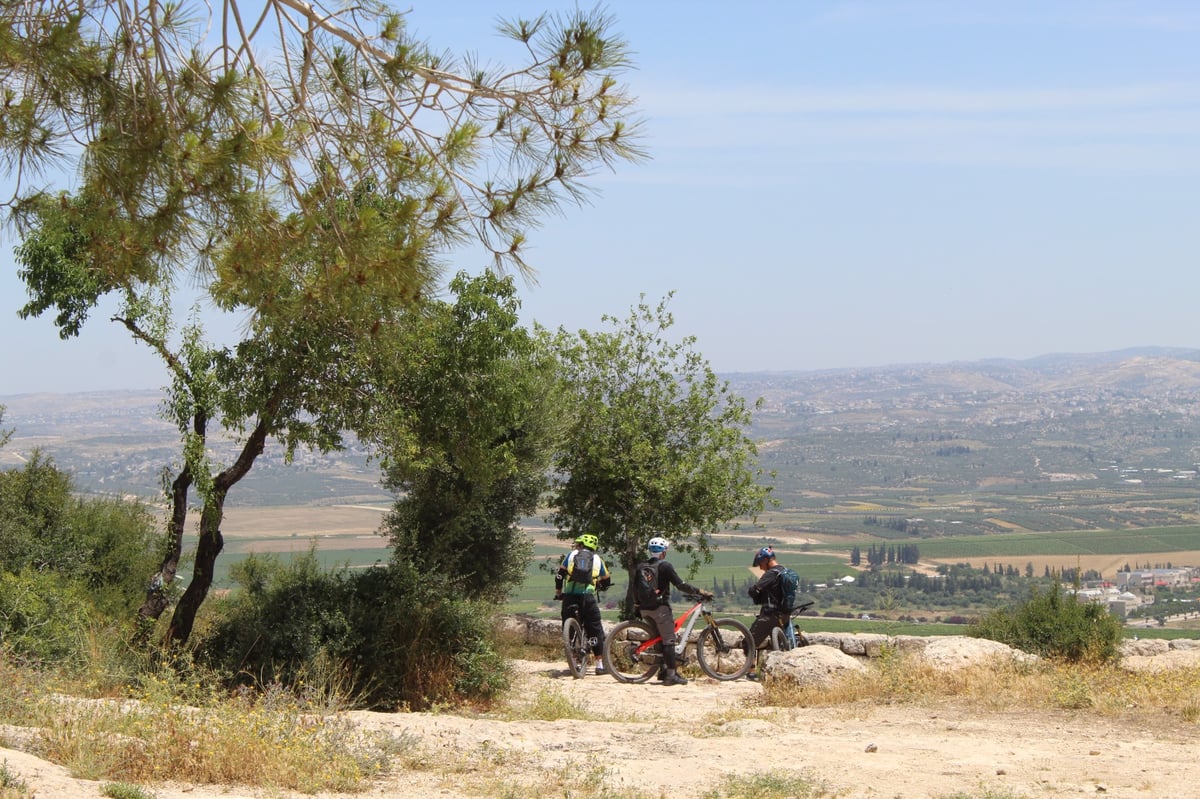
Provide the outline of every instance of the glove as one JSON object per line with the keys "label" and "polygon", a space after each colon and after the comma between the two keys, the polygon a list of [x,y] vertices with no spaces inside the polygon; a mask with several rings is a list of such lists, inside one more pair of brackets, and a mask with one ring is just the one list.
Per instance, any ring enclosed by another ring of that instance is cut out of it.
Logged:
{"label": "glove", "polygon": [[712,591],[703,591],[703,590],[698,593],[705,600],[710,600],[714,599],[715,595]]}

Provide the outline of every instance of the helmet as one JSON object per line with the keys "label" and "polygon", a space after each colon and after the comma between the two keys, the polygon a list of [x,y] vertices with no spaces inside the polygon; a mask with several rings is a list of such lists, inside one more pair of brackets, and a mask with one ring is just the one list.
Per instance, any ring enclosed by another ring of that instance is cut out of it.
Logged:
{"label": "helmet", "polygon": [[655,536],[649,540],[647,548],[652,553],[659,553],[667,551],[669,547],[669,542],[664,538]]}
{"label": "helmet", "polygon": [[580,535],[575,539],[575,543],[581,544],[585,547],[594,551],[598,549],[598,537],[593,534],[589,534],[585,533]]}
{"label": "helmet", "polygon": [[754,557],[752,565],[757,568],[760,563],[766,560],[774,559],[775,555],[773,548],[769,546],[759,549]]}

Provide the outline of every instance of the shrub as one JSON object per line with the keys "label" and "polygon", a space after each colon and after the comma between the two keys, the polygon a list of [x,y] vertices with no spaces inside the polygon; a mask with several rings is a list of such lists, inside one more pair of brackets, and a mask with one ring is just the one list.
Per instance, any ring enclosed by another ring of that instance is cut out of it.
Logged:
{"label": "shrub", "polygon": [[197,642],[197,659],[214,670],[238,675],[237,680],[263,685],[277,682],[296,689],[315,674],[332,675],[355,700],[372,708],[420,707],[443,701],[489,699],[508,686],[506,666],[492,638],[491,605],[456,598],[439,575],[420,572],[400,564],[363,570],[322,571],[312,551],[283,567],[276,558],[248,558],[233,574],[241,589],[209,610],[218,614]]}
{"label": "shrub", "polygon": [[48,572],[41,572],[26,568],[18,574],[0,573],[0,640],[6,653],[19,661],[40,665],[53,664],[69,668],[85,664],[87,652],[87,632],[96,616],[89,597],[82,584]]}
{"label": "shrub", "polygon": [[1078,602],[1074,596],[1065,596],[1060,581],[1056,580],[1050,588],[1044,591],[1032,587],[1030,598],[1022,605],[994,610],[969,628],[970,635],[1002,642],[1023,651],[1072,662],[1102,662],[1115,659],[1122,634],[1120,622],[1102,606],[1091,602]]}

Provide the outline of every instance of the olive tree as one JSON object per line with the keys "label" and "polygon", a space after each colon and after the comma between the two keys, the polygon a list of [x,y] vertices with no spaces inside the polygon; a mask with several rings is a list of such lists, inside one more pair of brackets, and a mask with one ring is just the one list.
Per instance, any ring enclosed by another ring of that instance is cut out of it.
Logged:
{"label": "olive tree", "polygon": [[558,333],[558,346],[566,380],[573,397],[572,420],[555,461],[552,518],[563,539],[587,532],[598,535],[601,548],[615,553],[630,576],[624,611],[632,609],[633,570],[651,536],[665,536],[690,556],[692,567],[711,561],[712,535],[741,517],[757,515],[769,497],[770,487],[760,482],[756,444],[746,435],[751,419],[745,400],[719,379],[695,348],[694,336],[671,343],[667,333],[675,321],[667,309],[670,294],[653,309],[642,300],[625,320],[604,316],[611,329],[601,332]]}
{"label": "olive tree", "polygon": [[[21,311],[27,317],[52,311],[62,337],[76,336],[102,296],[115,295],[122,306],[111,319],[160,356],[172,380],[166,409],[181,431],[181,455],[164,487],[170,502],[166,554],[140,612],[155,621],[169,605],[193,488],[202,499],[194,572],[168,627],[171,640],[185,641],[211,585],[227,493],[246,475],[269,442],[280,442],[289,456],[299,447],[335,449],[371,400],[373,352],[395,334],[412,304],[436,289],[442,252],[467,241],[483,242],[499,265],[528,272],[522,249],[529,229],[558,207],[586,196],[584,180],[593,170],[640,157],[631,100],[619,79],[630,63],[610,17],[597,10],[502,23],[501,30],[517,47],[518,67],[490,68],[441,54],[408,35],[404,15],[375,0],[349,5],[291,0],[156,3],[86,0],[17,1],[0,5],[0,167],[18,188],[6,204],[22,240],[17,257],[31,298]],[[202,287],[208,303],[243,320],[243,338],[232,347],[210,344],[199,316],[183,326],[171,315],[180,284]],[[240,434],[226,461],[211,451],[210,427],[218,424]],[[70,194],[39,183],[47,175],[70,174]]]}
{"label": "olive tree", "polygon": [[519,305],[512,280],[487,274],[471,279],[461,274],[450,284],[457,301],[432,303],[409,319],[410,329],[398,339],[385,401],[377,405],[386,484],[397,492],[396,504],[382,526],[393,547],[393,558],[421,572],[438,574],[461,598],[501,601],[524,576],[533,545],[519,525],[521,518],[534,514],[547,485],[551,458],[560,434],[561,407],[555,375],[556,362],[544,331],[530,332],[519,325]]}

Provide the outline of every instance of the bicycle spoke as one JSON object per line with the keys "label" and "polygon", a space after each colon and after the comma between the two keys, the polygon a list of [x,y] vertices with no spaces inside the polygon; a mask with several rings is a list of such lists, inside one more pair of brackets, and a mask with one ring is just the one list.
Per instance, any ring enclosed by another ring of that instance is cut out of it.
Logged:
{"label": "bicycle spoke", "polygon": [[623,682],[643,682],[649,679],[658,669],[662,662],[661,641],[639,653],[638,648],[645,642],[658,636],[645,621],[637,620],[630,620],[619,623],[606,637],[603,654],[605,666],[616,679]]}
{"label": "bicycle spoke", "polygon": [[583,677],[586,669],[587,661],[587,639],[579,620],[570,616],[563,624],[563,629],[562,633],[565,653],[569,668],[573,676],[578,679]]}
{"label": "bicycle spoke", "polygon": [[719,680],[732,680],[744,676],[754,662],[755,650],[748,628],[739,621],[732,619],[718,619],[702,630],[696,642],[697,660],[703,672],[711,678]]}

